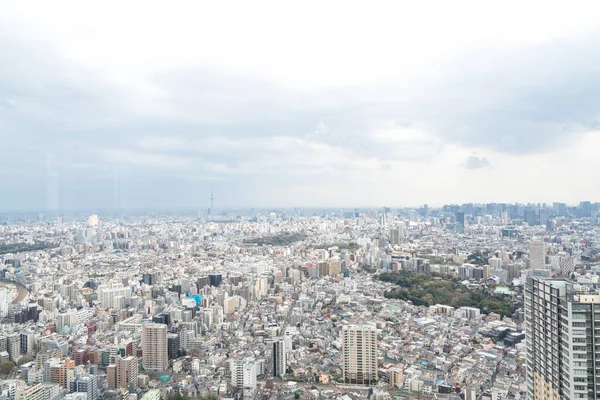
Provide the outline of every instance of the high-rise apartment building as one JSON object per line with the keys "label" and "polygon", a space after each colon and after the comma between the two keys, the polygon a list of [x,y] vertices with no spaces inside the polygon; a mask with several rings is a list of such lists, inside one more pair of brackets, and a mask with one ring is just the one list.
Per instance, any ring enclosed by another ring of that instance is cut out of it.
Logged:
{"label": "high-rise apartment building", "polygon": [[249,358],[238,360],[230,360],[231,384],[241,390],[245,396],[246,395],[255,390],[257,385],[256,378],[258,366],[256,360]]}
{"label": "high-rise apartment building", "polygon": [[343,369],[343,379],[345,383],[364,385],[369,385],[374,384],[377,380],[378,373],[377,364],[378,332],[374,326],[368,325],[349,325],[343,327],[341,333]]}
{"label": "high-rise apartment building", "polygon": [[180,338],[178,334],[168,334],[167,337],[168,351],[167,351],[169,359],[175,359],[179,356],[180,342]]}
{"label": "high-rise apartment building", "polygon": [[20,357],[20,334],[15,333],[7,335],[7,352],[9,353],[9,357],[10,361],[17,362]]}
{"label": "high-rise apartment building", "polygon": [[537,400],[553,400],[596,399],[600,398],[600,363],[595,360],[600,351],[600,295],[598,291],[586,293],[574,290],[572,282],[562,279],[556,279],[528,277],[525,289],[525,315],[527,362],[527,398]]}
{"label": "high-rise apartment building", "polygon": [[218,273],[213,273],[215,274],[210,274],[208,275],[210,284],[210,286],[218,287],[221,284],[222,280],[222,274]]}
{"label": "high-rise apartment building", "polygon": [[128,287],[124,287],[122,283],[117,283],[113,284],[102,285],[98,286],[98,299],[100,302],[102,307],[107,308],[114,308],[121,309],[121,298],[129,299],[131,296],[131,289]]}
{"label": "high-rise apartment building", "polygon": [[390,229],[390,244],[394,245],[398,245],[402,243],[404,239],[404,226],[397,226]]}
{"label": "high-rise apartment building", "polygon": [[209,276],[202,276],[197,278],[196,287],[197,285],[197,290],[201,290],[203,288],[207,286],[210,286],[210,280]]}
{"label": "high-rise apartment building", "polygon": [[29,331],[25,331],[20,333],[20,353],[22,354],[33,355],[35,351],[36,337],[36,333]]}
{"label": "high-rise apartment building", "polygon": [[67,367],[65,361],[57,358],[53,358],[44,362],[43,371],[43,378],[44,382],[57,383],[63,388],[67,388]]}
{"label": "high-rise apartment building", "polygon": [[568,278],[572,277],[571,276],[574,271],[575,262],[574,258],[567,254],[563,252],[559,252],[561,253],[558,253],[559,259],[559,263],[560,271],[563,277]]}
{"label": "high-rise apartment building", "polygon": [[284,337],[278,337],[273,340],[272,345],[272,354],[273,372],[273,376],[278,377],[282,377],[285,375],[287,366],[287,357],[286,346]]}
{"label": "high-rise apartment building", "polygon": [[150,323],[142,325],[142,364],[145,370],[152,371],[163,371],[167,369],[168,365],[168,338],[167,325],[161,324]]}
{"label": "high-rise apartment building", "polygon": [[125,389],[129,388],[130,383],[136,383],[138,374],[138,358],[133,356],[125,357],[117,356],[114,364],[109,365],[107,368],[107,382],[110,389],[117,389],[121,388]]}
{"label": "high-rise apartment building", "polygon": [[87,394],[87,400],[97,400],[99,396],[98,387],[98,377],[94,375],[90,375],[88,376],[80,377],[70,383],[70,392],[85,393]]}
{"label": "high-rise apartment building", "polygon": [[530,244],[530,268],[535,269],[545,269],[545,255],[546,257],[545,243],[541,241],[532,241]]}

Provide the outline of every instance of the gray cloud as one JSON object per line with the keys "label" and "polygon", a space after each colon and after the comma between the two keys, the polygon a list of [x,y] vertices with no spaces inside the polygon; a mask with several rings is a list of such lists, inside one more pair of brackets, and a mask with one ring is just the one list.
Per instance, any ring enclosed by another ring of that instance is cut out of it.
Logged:
{"label": "gray cloud", "polygon": [[559,146],[567,146],[581,134],[597,128],[600,115],[600,98],[596,95],[600,90],[600,71],[593,67],[600,59],[599,36],[592,36],[580,41],[564,41],[533,45],[497,52],[471,54],[464,60],[465,69],[457,79],[443,91],[447,93],[454,91],[456,97],[452,104],[442,104],[438,121],[446,121],[439,126],[439,132],[449,140],[513,154],[527,154],[544,152]]}
{"label": "gray cloud", "polygon": [[483,157],[472,156],[468,156],[463,165],[464,168],[469,169],[477,169],[486,168],[490,166],[490,164],[487,158]]}
{"label": "gray cloud", "polygon": [[[62,208],[96,207],[107,204],[137,205],[192,205],[208,191],[208,186],[216,186],[223,197],[240,201],[241,193],[259,202],[260,196],[251,190],[275,192],[292,184],[309,185],[313,180],[340,174],[351,180],[353,172],[372,169],[390,171],[394,162],[426,163],[450,145],[481,148],[508,154],[533,154],[568,145],[582,133],[597,128],[600,115],[600,72],[594,67],[600,59],[600,47],[595,37],[580,43],[540,45],[498,53],[470,54],[455,62],[465,68],[447,74],[442,83],[418,83],[404,92],[391,85],[352,88],[303,94],[294,93],[264,81],[216,70],[172,70],[155,75],[148,83],[160,94],[154,99],[146,99],[104,78],[100,73],[84,69],[47,48],[22,42],[6,35],[0,37],[0,133],[5,156],[0,160],[0,177],[20,195],[1,199],[0,209],[45,208],[48,167],[44,154],[53,154]],[[469,156],[463,165],[467,170],[490,166],[486,157]],[[398,130],[424,132],[422,137],[404,139]],[[389,136],[377,136],[379,129],[393,130]],[[120,174],[119,182],[111,174],[117,168]],[[187,193],[174,196],[167,193]]]}

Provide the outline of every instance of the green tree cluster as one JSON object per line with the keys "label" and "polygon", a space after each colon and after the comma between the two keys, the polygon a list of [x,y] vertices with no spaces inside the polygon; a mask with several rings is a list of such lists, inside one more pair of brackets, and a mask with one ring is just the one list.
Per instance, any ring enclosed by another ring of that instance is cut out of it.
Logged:
{"label": "green tree cluster", "polygon": [[53,249],[58,247],[58,245],[53,243],[37,243],[32,245],[24,243],[18,243],[14,244],[8,244],[0,246],[0,255],[11,253],[30,252],[42,250]]}
{"label": "green tree cluster", "polygon": [[490,255],[488,251],[484,251],[478,250],[467,256],[467,258],[470,263],[478,265],[484,265],[488,264],[488,261],[490,257]]}
{"label": "green tree cluster", "polygon": [[471,307],[480,308],[484,314],[497,313],[504,316],[512,315],[518,306],[506,295],[493,294],[484,289],[469,290],[466,286],[462,285],[455,276],[432,273],[414,273],[406,271],[399,271],[395,272],[385,272],[379,275],[378,280],[394,283],[399,286],[385,292],[384,297],[409,301],[418,306],[429,306],[437,304],[449,305],[456,308],[463,307]]}
{"label": "green tree cluster", "polygon": [[0,376],[6,376],[10,374],[14,369],[15,366],[13,362],[11,361],[8,361],[0,363]]}
{"label": "green tree cluster", "polygon": [[307,239],[307,235],[303,233],[290,233],[286,232],[278,235],[249,239],[244,240],[244,243],[249,244],[266,245],[283,246]]}

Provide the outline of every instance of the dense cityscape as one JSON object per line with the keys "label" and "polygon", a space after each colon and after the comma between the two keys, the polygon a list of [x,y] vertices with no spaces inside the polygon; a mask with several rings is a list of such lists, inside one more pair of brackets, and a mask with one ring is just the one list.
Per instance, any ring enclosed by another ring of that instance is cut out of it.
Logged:
{"label": "dense cityscape", "polygon": [[600,171],[600,1],[350,1],[346,0],[160,1],[0,0],[0,400],[600,400],[600,185],[594,171]]}
{"label": "dense cityscape", "polygon": [[210,210],[206,212],[54,215],[10,214],[0,215],[0,327],[0,400],[188,399],[444,399],[487,400],[541,398],[597,398],[596,375],[593,360],[595,312],[600,314],[600,203],[583,202],[573,206],[565,204],[464,204],[439,207],[360,209]]}

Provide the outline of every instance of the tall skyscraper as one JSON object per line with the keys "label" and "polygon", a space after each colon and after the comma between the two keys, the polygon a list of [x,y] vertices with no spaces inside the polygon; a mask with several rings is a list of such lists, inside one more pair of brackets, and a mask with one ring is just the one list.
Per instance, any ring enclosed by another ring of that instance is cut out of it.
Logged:
{"label": "tall skyscraper", "polygon": [[562,279],[536,278],[528,277],[525,288],[525,314],[527,365],[527,399],[550,400],[595,399],[600,397],[600,364],[596,364],[596,354],[600,352],[600,329],[594,329],[597,322],[595,316],[600,315],[600,295],[597,290],[586,292],[575,291],[572,282]]}
{"label": "tall skyscraper", "polygon": [[548,210],[544,209],[540,209],[542,210],[539,210],[539,225],[543,225],[544,227],[547,223],[548,219]]}
{"label": "tall skyscraper", "polygon": [[278,337],[273,340],[272,347],[273,376],[278,377],[282,377],[285,375],[287,366],[287,357],[286,350],[285,341],[283,337]]}
{"label": "tall skyscraper", "polygon": [[168,350],[167,325],[151,323],[142,324],[142,364],[144,369],[150,371],[163,371],[167,369],[168,365]]}
{"label": "tall skyscraper", "polygon": [[524,219],[526,223],[530,226],[534,226],[539,224],[539,223],[535,209],[531,208],[532,207],[527,207],[524,212]]}
{"label": "tall skyscraper", "polygon": [[553,211],[554,215],[559,216],[565,216],[568,214],[567,205],[564,203],[559,203],[555,202],[554,204],[553,202]]}
{"label": "tall skyscraper", "polygon": [[366,325],[351,325],[342,327],[341,336],[342,349],[343,371],[343,379],[345,383],[364,385],[370,385],[376,383],[378,374],[377,363],[378,331],[374,326]]}
{"label": "tall skyscraper", "polygon": [[532,241],[530,244],[530,268],[535,269],[545,269],[545,257],[546,253],[545,248],[545,243],[540,241]]}
{"label": "tall skyscraper", "polygon": [[457,233],[464,233],[465,229],[465,227],[464,212],[460,211],[457,211],[455,215],[456,217],[456,224],[455,228]]}

